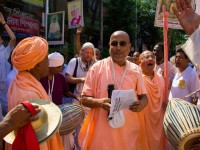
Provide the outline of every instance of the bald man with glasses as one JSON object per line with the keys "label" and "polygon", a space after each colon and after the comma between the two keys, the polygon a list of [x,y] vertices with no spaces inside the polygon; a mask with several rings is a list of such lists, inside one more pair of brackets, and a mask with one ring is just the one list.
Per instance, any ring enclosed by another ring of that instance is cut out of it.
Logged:
{"label": "bald man with glasses", "polygon": [[163,104],[165,104],[165,97],[164,99],[165,93],[164,84],[165,84],[163,76],[158,73],[154,70],[154,68],[156,64],[156,56],[150,51],[144,51],[140,56],[139,63],[140,61],[140,65],[142,72],[142,74],[147,92],[148,102],[148,104],[143,111],[143,113],[140,113],[140,118],[143,119],[142,124],[143,129],[142,131],[145,136],[144,136],[148,142],[149,149],[152,150],[166,150],[165,141],[165,136],[163,128],[163,122],[164,114],[165,110],[164,109]]}
{"label": "bald man with glasses", "polygon": [[[140,112],[144,109],[148,102],[145,89],[144,84],[140,70],[138,66],[126,60],[131,48],[129,36],[126,32],[122,31],[116,31],[111,35],[109,45],[110,47],[109,52],[111,56],[95,63],[88,72],[82,92],[82,97],[81,101],[83,105],[91,108],[87,118],[82,126],[81,130],[79,134],[79,142],[82,150],[93,150],[91,149],[100,150],[108,150],[112,149],[116,150],[120,150],[124,149],[129,150],[136,150],[147,149],[147,145],[146,141],[142,140],[145,137],[142,137],[140,123],[140,119],[138,116],[138,112]],[[119,118],[119,124],[121,119],[125,119],[125,123],[120,127],[113,128],[110,124],[112,121],[112,119],[108,121],[108,113],[110,109],[111,104],[109,102],[111,101],[109,97],[110,92],[110,84],[116,90],[123,91],[132,89],[136,94],[137,100],[130,105],[128,109],[123,109],[122,111],[124,118]]]}

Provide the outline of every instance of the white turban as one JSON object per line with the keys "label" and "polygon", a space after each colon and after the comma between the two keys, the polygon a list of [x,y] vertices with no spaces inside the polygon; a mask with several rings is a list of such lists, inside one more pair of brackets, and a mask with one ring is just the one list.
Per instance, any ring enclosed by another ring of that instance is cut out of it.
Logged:
{"label": "white turban", "polygon": [[64,63],[64,57],[59,53],[57,52],[55,52],[48,55],[49,64],[49,67],[58,67],[63,65]]}

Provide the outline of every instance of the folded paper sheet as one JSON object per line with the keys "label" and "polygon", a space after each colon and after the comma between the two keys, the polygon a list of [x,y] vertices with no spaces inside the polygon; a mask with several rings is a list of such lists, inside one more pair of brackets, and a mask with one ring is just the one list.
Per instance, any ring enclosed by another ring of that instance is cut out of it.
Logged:
{"label": "folded paper sheet", "polygon": [[123,126],[125,122],[125,120],[122,109],[128,109],[137,99],[136,95],[134,90],[130,89],[132,90],[113,90],[111,100],[111,106],[109,116],[109,123],[112,128],[119,128]]}

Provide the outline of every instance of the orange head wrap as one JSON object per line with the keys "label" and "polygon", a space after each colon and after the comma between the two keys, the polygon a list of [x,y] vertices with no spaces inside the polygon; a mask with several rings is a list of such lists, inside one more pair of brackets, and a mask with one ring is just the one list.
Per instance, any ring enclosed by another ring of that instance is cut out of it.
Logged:
{"label": "orange head wrap", "polygon": [[29,37],[22,40],[16,47],[13,51],[11,59],[12,62],[14,67],[18,70],[20,71],[25,70],[29,70],[35,67],[35,65],[42,61],[47,55],[48,51],[48,44],[46,40],[40,37],[36,37],[36,36],[34,37]]}

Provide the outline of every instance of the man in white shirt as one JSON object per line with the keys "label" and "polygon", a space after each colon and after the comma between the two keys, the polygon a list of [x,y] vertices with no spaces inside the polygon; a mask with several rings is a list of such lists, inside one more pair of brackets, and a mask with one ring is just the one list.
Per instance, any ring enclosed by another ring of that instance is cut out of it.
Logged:
{"label": "man in white shirt", "polygon": [[[200,15],[194,12],[193,8],[191,6],[191,1],[185,0],[176,0],[177,8],[173,7],[174,12],[178,19],[185,32],[190,36],[187,41],[182,48],[187,55],[188,57],[195,66],[198,70],[199,69],[200,63],[200,52],[199,48],[200,46],[200,26],[199,28],[200,22]],[[199,150],[200,148],[200,144],[195,144],[189,149],[195,150]]]}
{"label": "man in white shirt", "polygon": [[[94,55],[95,57],[95,50],[93,44],[89,42],[85,42],[87,43],[83,44],[82,49],[81,47],[80,57],[71,59],[68,65],[66,72],[66,78],[67,82],[71,84],[75,84],[76,86],[76,87],[73,94],[77,97],[79,98],[80,97],[84,82],[85,82],[85,78],[90,67],[94,64],[95,60]],[[76,76],[73,76],[75,72]],[[75,69],[76,67],[77,64],[77,69]]]}
{"label": "man in white shirt", "polygon": [[6,80],[7,76],[11,70],[11,65],[8,61],[8,59],[12,50],[13,50],[16,42],[16,38],[14,34],[5,21],[3,14],[0,11],[0,23],[4,28],[8,34],[8,35],[10,38],[10,40],[6,48],[4,45],[4,41],[0,35],[0,102],[2,107],[3,113],[3,115],[6,115],[7,111],[7,102],[6,93],[7,95],[6,88]]}
{"label": "man in white shirt", "polygon": [[[68,64],[65,76],[66,76],[66,81],[72,85],[72,84],[76,86],[75,87],[74,91],[70,91],[78,98],[80,98],[83,87],[85,80],[85,78],[89,69],[95,62],[96,61],[95,56],[95,49],[93,44],[89,42],[86,42],[82,47],[80,50],[80,56],[77,58],[72,58]],[[76,130],[75,141],[77,150],[81,149],[80,148],[78,144],[78,138],[77,136],[79,132],[80,127],[79,126]],[[83,107],[87,116],[89,109],[88,107]],[[79,101],[75,99],[73,99],[73,103],[79,103]]]}
{"label": "man in white shirt", "polygon": [[[187,56],[181,48],[176,51],[175,60],[175,64],[177,68],[177,73],[176,73],[172,83],[171,89],[169,95],[169,100],[171,100],[173,98],[182,98],[195,91],[199,89],[200,85],[199,84],[199,80],[197,72],[190,66],[188,65],[189,61],[188,57]],[[198,97],[191,97],[187,97],[185,100],[196,105],[196,104]]]}

